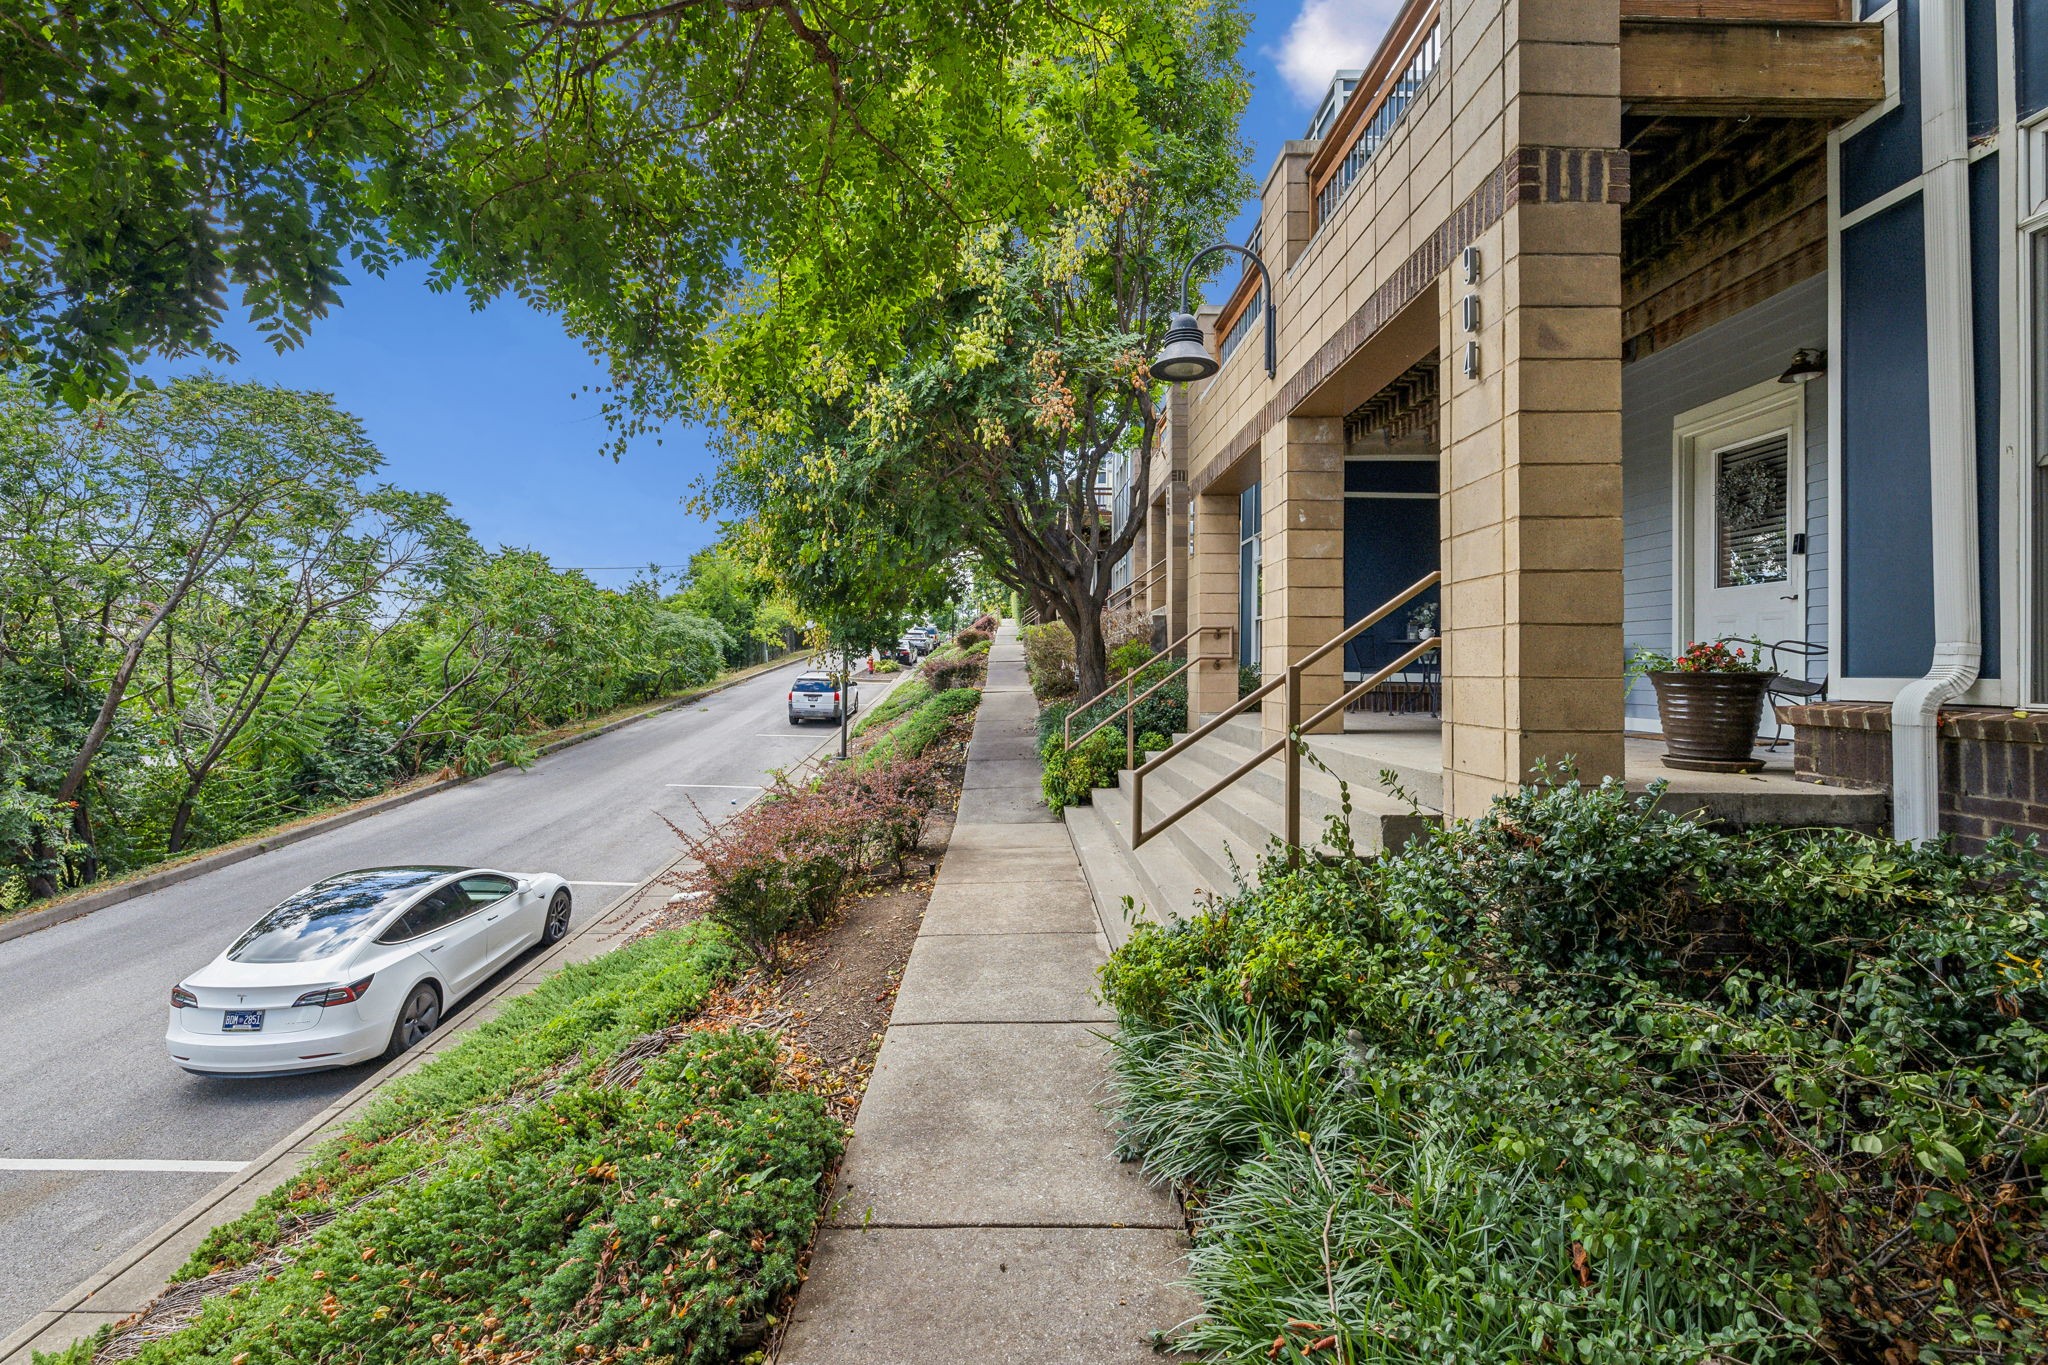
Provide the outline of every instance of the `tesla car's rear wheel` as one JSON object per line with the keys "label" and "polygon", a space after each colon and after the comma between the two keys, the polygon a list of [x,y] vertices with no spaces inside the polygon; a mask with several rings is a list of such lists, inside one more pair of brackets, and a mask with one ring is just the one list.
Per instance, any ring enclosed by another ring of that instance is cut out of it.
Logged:
{"label": "tesla car's rear wheel", "polygon": [[802,722],[801,718],[793,714],[789,718],[789,722],[791,726],[799,726]]}
{"label": "tesla car's rear wheel", "polygon": [[428,1036],[439,1023],[442,1004],[439,992],[431,983],[422,982],[412,990],[401,1008],[393,1030],[386,1056],[396,1056],[410,1049]]}
{"label": "tesla car's rear wheel", "polygon": [[561,941],[567,935],[571,914],[571,895],[565,888],[556,892],[550,903],[541,940],[543,945],[552,945]]}

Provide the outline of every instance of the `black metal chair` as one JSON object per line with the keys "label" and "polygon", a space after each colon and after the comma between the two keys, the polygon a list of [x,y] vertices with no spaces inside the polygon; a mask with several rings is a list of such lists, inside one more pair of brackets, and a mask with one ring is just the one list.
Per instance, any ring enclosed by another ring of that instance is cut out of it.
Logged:
{"label": "black metal chair", "polygon": [[1799,640],[1783,640],[1767,645],[1758,644],[1758,652],[1769,656],[1769,667],[1778,675],[1767,691],[1767,700],[1771,705],[1774,734],[1768,745],[1774,749],[1785,741],[1784,727],[1776,712],[1777,703],[1800,704],[1827,701],[1827,682],[1825,676],[1818,682],[1807,677],[1813,659],[1826,660],[1828,652],[1825,646]]}

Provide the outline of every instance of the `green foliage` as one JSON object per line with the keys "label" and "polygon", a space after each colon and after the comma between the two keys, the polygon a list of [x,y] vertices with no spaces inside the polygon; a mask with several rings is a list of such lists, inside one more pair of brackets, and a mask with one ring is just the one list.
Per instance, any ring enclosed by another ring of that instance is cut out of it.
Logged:
{"label": "green foliage", "polygon": [[1180,1182],[1201,1208],[1190,1273],[1208,1312],[1180,1344],[1234,1359],[1263,1357],[1278,1333],[1300,1351],[1327,1334],[1343,1360],[1799,1362],[1876,1358],[2023,1363],[2048,1350],[2048,1242],[2042,1181],[2048,1138],[2039,1085],[2048,1068],[2048,858],[2005,844],[1980,859],[1836,831],[1718,833],[1663,814],[1619,785],[1531,787],[1388,858],[1265,869],[1265,881],[1182,923],[1139,927],[1103,970],[1104,994],[1121,1015],[1115,1055],[1120,1132],[1156,1176]]}
{"label": "green foliage", "polygon": [[1042,765],[1041,788],[1046,806],[1056,814],[1070,806],[1087,803],[1094,788],[1114,786],[1125,759],[1125,741],[1120,727],[1111,727],[1088,736],[1067,750],[1056,731],[1041,754]]}
{"label": "green foliage", "polygon": [[0,380],[0,908],[50,894],[446,768],[470,773],[531,757],[531,733],[698,686],[716,676],[729,649],[725,630],[643,580],[612,592],[522,549],[485,553],[439,499],[379,484],[381,459],[354,420],[322,396],[198,377],[76,414],[48,406],[20,380]]}
{"label": "green foliage", "polygon": [[1145,666],[1153,657],[1154,652],[1147,642],[1133,640],[1116,646],[1108,652],[1107,661],[1111,680],[1120,680],[1126,675]]}
{"label": "green foliage", "polygon": [[937,693],[911,712],[854,764],[839,766],[808,782],[785,781],[731,818],[693,834],[678,828],[692,864],[672,878],[686,896],[699,900],[709,918],[726,928],[761,962],[772,961],[782,934],[823,920],[854,880],[888,862],[898,864],[916,845],[927,817],[945,792],[941,761],[926,752],[957,718],[972,711],[979,693]]}
{"label": "green foliage", "polygon": [[775,1091],[775,1035],[763,1033],[684,1032],[652,1035],[656,1054],[627,1064],[590,1066],[463,1129],[353,1201],[328,1200],[332,1221],[313,1222],[262,1278],[209,1298],[189,1324],[143,1343],[135,1359],[157,1365],[204,1360],[283,1362],[336,1358],[394,1364],[511,1340],[556,1360],[648,1350],[680,1363],[729,1361],[759,1337],[765,1316],[798,1281],[798,1259],[818,1218],[818,1180],[841,1148],[840,1130],[815,1097]]}
{"label": "green foliage", "polygon": [[1023,628],[1018,634],[1024,651],[1028,679],[1035,697],[1043,703],[1074,697],[1077,688],[1073,634],[1064,622],[1053,621]]}
{"label": "green foliage", "polygon": [[932,695],[932,687],[923,677],[910,676],[893,685],[886,696],[864,714],[855,729],[855,735],[885,726],[914,709]]}
{"label": "green foliage", "polygon": [[436,286],[463,289],[474,304],[510,291],[552,311],[610,361],[623,420],[658,422],[661,402],[690,382],[704,329],[745,276],[774,276],[800,309],[830,322],[826,348],[859,364],[894,317],[955,275],[962,239],[989,220],[1035,229],[1097,185],[1106,164],[1167,159],[1133,74],[1172,80],[1183,31],[1202,11],[1120,3],[1002,8],[926,2],[831,17],[685,4],[651,18],[577,0],[309,6],[285,0],[222,0],[199,12],[173,0],[21,13],[0,31],[8,98],[0,107],[0,241],[0,364],[46,363],[54,386],[74,401],[119,385],[142,352],[231,354],[218,336],[233,298],[271,346],[290,347],[338,300],[351,263],[379,275],[403,255],[429,261]]}
{"label": "green foliage", "polygon": [[863,768],[922,757],[955,728],[957,722],[973,713],[980,701],[980,692],[973,688],[955,688],[932,694],[921,701],[873,745],[858,761]]}
{"label": "green foliage", "polygon": [[1238,696],[1242,698],[1258,688],[1263,680],[1258,669],[1249,665],[1240,665],[1238,672]]}

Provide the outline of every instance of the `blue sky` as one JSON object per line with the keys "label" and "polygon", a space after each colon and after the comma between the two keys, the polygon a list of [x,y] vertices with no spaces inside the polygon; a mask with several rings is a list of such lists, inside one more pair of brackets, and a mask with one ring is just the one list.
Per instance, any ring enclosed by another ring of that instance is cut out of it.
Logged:
{"label": "blue sky", "polygon": [[[593,400],[571,396],[600,375],[592,361],[553,319],[509,298],[474,313],[462,296],[429,291],[423,266],[404,265],[380,279],[361,273],[303,347],[278,356],[247,327],[232,326],[223,337],[242,354],[231,375],[332,394],[341,406],[360,417],[387,460],[386,479],[401,486],[444,494],[485,544],[537,548],[558,565],[591,568],[597,582],[624,583],[632,574],[609,566],[681,565],[717,533],[680,505],[695,480],[711,468],[702,433],[684,427],[638,442],[616,463],[601,451],[607,432]],[[1262,179],[1281,141],[1301,133],[1333,69],[1363,63],[1397,0],[1307,0],[1260,6],[1247,0],[1255,15],[1244,55],[1255,85],[1245,122],[1254,179]],[[201,368],[194,362],[150,366],[158,376]],[[1224,292],[1237,272],[1226,268],[1213,292]],[[1234,240],[1242,240],[1252,218],[1248,210]]]}

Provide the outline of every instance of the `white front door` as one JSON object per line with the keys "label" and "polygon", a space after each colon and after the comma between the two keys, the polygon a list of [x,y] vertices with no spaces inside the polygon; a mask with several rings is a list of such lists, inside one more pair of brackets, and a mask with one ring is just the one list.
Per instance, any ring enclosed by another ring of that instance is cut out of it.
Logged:
{"label": "white front door", "polygon": [[1801,587],[1793,567],[1796,458],[1792,431],[1783,429],[1772,433],[1694,442],[1693,639],[1706,641],[1739,636],[1769,643],[1805,638]]}
{"label": "white front door", "polygon": [[[1680,416],[1675,430],[1674,651],[1696,641],[1759,640],[1766,645],[1807,640],[1803,434],[1805,399],[1800,386],[1766,382]],[[1803,668],[1796,655],[1779,660],[1793,672]],[[1772,725],[1767,708],[1764,728]]]}

